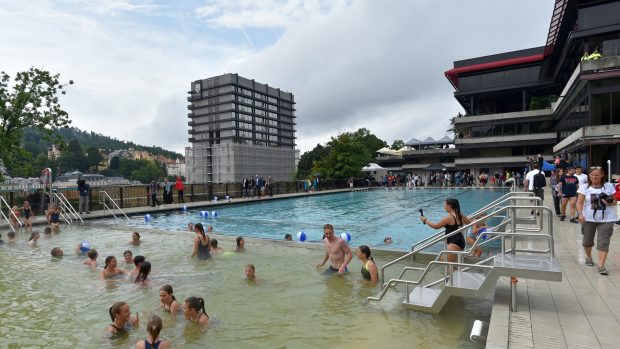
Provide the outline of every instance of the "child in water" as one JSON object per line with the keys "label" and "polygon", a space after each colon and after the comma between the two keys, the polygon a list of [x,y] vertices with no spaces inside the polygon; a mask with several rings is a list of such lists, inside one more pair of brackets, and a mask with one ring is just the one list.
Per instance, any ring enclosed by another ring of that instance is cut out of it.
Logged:
{"label": "child in water", "polygon": [[149,348],[162,349],[167,348],[171,346],[171,341],[159,339],[159,335],[162,328],[162,321],[160,317],[156,315],[151,315],[147,323],[147,332],[148,334],[147,339],[138,341],[135,345],[135,349],[151,349]]}

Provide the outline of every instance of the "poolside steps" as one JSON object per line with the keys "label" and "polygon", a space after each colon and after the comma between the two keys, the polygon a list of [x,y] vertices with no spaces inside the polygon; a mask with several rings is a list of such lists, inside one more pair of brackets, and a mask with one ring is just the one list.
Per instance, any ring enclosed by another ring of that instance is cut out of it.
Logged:
{"label": "poolside steps", "polygon": [[452,282],[448,279],[438,285],[431,287],[417,286],[410,292],[408,302],[406,297],[402,306],[419,311],[430,313],[439,313],[449,298],[453,296],[476,298],[485,298],[494,289],[499,278],[503,276],[552,281],[562,281],[562,269],[557,259],[553,257],[534,255],[520,255],[516,256],[506,255],[496,255],[491,269],[486,273],[474,268],[467,271],[458,270],[452,273]]}

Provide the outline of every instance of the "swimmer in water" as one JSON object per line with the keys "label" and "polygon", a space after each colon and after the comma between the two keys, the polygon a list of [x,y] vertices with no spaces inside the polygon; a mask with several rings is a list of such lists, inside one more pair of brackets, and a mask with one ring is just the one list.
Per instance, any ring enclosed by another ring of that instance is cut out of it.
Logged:
{"label": "swimmer in water", "polygon": [[378,271],[377,266],[374,260],[371,256],[370,248],[366,245],[361,245],[358,249],[357,253],[357,257],[362,263],[361,273],[365,280],[369,280],[373,282],[378,282]]}
{"label": "swimmer in water", "polygon": [[207,228],[207,233],[209,233],[213,232],[213,228],[210,224]]}
{"label": "swimmer in water", "polygon": [[40,237],[40,233],[38,232],[32,232],[28,242],[29,246],[34,247],[36,246],[37,242]]}
{"label": "swimmer in water", "polygon": [[286,234],[285,235],[284,240],[287,241],[292,241],[292,235],[288,233]]}
{"label": "swimmer in water", "polygon": [[255,272],[255,266],[252,264],[248,264],[245,266],[244,275],[245,273],[245,278],[250,281],[257,281],[256,275]]}
{"label": "swimmer in water", "polygon": [[52,231],[51,227],[45,227],[43,232],[46,239],[47,238],[51,238],[52,236]]}
{"label": "swimmer in water", "polygon": [[140,238],[140,234],[137,232],[133,232],[132,237],[132,239],[130,243],[131,245],[138,246],[141,244]]}
{"label": "swimmer in water", "polygon": [[173,294],[173,286],[166,284],[161,287],[159,294],[161,303],[160,306],[165,310],[170,312],[175,317],[181,307],[180,303],[178,302]]}
{"label": "swimmer in water", "polygon": [[194,224],[190,222],[189,222],[187,226],[188,227],[188,231],[193,232],[194,230]]}
{"label": "swimmer in water", "polygon": [[21,213],[17,206],[13,206],[10,211],[9,213],[9,217],[10,225],[15,229],[13,230],[18,230],[21,226],[21,225],[18,219]]}
{"label": "swimmer in water", "polygon": [[136,255],[133,260],[135,268],[131,270],[130,275],[130,277],[134,277],[138,275],[141,265],[141,264],[145,262],[145,257],[140,255]]}
{"label": "swimmer in water", "polygon": [[197,223],[194,227],[194,231],[196,235],[193,242],[193,249],[190,257],[196,257],[201,260],[205,260],[211,258],[210,249],[211,251],[210,240],[209,235],[205,232],[202,223]]}
{"label": "swimmer in water", "polygon": [[244,246],[245,242],[244,238],[242,236],[238,236],[236,239],[236,246],[235,251],[243,251],[245,250]]}
{"label": "swimmer in water", "polygon": [[64,253],[62,249],[58,247],[54,247],[50,252],[52,257],[61,257],[65,254]]}
{"label": "swimmer in water", "polygon": [[136,317],[132,317],[129,304],[125,302],[115,302],[109,309],[109,314],[112,320],[111,324],[107,326],[106,333],[109,333],[113,335],[125,332],[133,327],[139,327],[139,317],[136,313]]}
{"label": "swimmer in water", "polygon": [[386,236],[383,241],[386,244],[391,244],[393,241],[391,237],[390,236]]}
{"label": "swimmer in water", "polygon": [[125,264],[132,265],[134,264],[132,251],[128,250],[126,250],[125,252],[124,250],[123,256]]}
{"label": "swimmer in water", "polygon": [[148,275],[150,274],[151,268],[151,263],[147,261],[146,261],[142,263],[141,263],[138,274],[137,275],[134,281],[134,283],[144,286],[148,286],[149,284]]}
{"label": "swimmer in water", "polygon": [[169,348],[171,345],[171,341],[159,339],[159,335],[161,331],[162,327],[162,321],[160,317],[156,315],[151,315],[147,323],[147,332],[148,334],[147,339],[138,341],[135,345],[135,349],[160,349]]}
{"label": "swimmer in water", "polygon": [[98,253],[96,249],[92,249],[87,252],[88,259],[86,259],[83,263],[83,264],[88,266],[92,268],[92,269],[96,269],[97,265],[97,263]]}
{"label": "swimmer in water", "polygon": [[105,260],[105,265],[103,270],[101,270],[99,278],[102,280],[110,279],[114,278],[118,276],[126,275],[129,273],[125,270],[117,267],[117,259],[113,256],[108,256]]}
{"label": "swimmer in water", "polygon": [[211,253],[214,254],[218,254],[224,252],[224,249],[219,247],[218,246],[218,240],[214,238],[210,240],[211,249]]}
{"label": "swimmer in water", "polygon": [[204,299],[196,297],[190,297],[186,299],[183,305],[184,316],[188,320],[197,323],[201,325],[207,325],[209,321],[209,317],[205,310],[204,305]]}
{"label": "swimmer in water", "polygon": [[8,234],[8,238],[7,243],[15,243],[16,239],[16,233],[13,231],[9,231]]}

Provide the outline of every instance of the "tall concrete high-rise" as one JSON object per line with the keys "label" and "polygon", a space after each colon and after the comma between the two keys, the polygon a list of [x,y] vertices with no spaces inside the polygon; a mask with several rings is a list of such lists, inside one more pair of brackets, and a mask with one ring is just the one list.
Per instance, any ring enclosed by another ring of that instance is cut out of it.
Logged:
{"label": "tall concrete high-rise", "polygon": [[264,177],[271,176],[274,181],[290,180],[294,176],[295,166],[295,103],[293,94],[234,74],[226,74],[194,81],[189,92],[189,140],[191,147],[186,150],[186,159],[187,181],[191,183],[215,183],[240,182],[243,177],[259,175]]}

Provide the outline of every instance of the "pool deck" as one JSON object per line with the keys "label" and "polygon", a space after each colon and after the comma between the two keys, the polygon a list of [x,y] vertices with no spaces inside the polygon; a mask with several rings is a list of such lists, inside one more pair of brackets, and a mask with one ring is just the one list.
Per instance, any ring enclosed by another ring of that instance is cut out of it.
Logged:
{"label": "pool deck", "polygon": [[[538,280],[519,279],[517,286],[517,312],[510,312],[510,279],[503,278],[498,282],[488,334],[486,348],[620,348],[620,237],[612,238],[606,266],[610,274],[607,276],[599,275],[595,267],[584,266],[585,258],[581,243],[580,225],[566,221],[562,222],[554,215],[554,236],[556,256],[563,269],[563,278],[561,282],[550,282]],[[550,190],[546,191],[544,204],[554,210]],[[522,241],[522,245],[532,246],[533,241]],[[596,249],[593,248],[593,258],[596,264]],[[619,226],[615,226],[616,233]]]}
{"label": "pool deck", "polygon": [[[122,208],[127,216],[150,213],[149,214],[181,210],[185,204],[187,209],[206,208],[214,209],[218,207],[245,203],[266,201],[299,197],[320,195],[337,193],[342,192],[348,192],[351,190],[347,189],[324,190],[310,193],[295,193],[274,195],[273,197],[264,196],[259,199],[258,197],[244,199],[242,198],[236,198],[229,201],[224,200],[212,201],[200,201],[168,204],[155,207],[147,206],[142,206],[127,208]],[[84,221],[89,220],[111,217],[112,215],[109,210],[95,210],[87,214],[82,214],[81,217]],[[46,216],[37,215],[32,221],[33,226],[38,225],[47,225]],[[0,226],[0,229],[5,230],[10,229],[5,220]],[[122,218],[122,214],[117,208],[113,212],[120,218]],[[361,187],[355,191],[361,190]]]}

